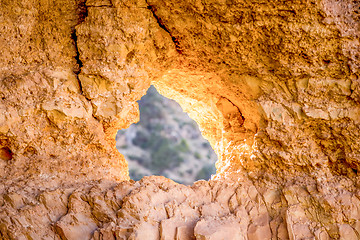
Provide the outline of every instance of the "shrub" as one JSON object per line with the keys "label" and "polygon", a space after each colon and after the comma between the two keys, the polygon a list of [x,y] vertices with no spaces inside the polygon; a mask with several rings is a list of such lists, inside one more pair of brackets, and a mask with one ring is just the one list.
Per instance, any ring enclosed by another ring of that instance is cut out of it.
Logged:
{"label": "shrub", "polygon": [[184,139],[182,139],[180,143],[175,147],[177,151],[185,153],[190,152],[190,149],[186,140]]}
{"label": "shrub", "polygon": [[200,159],[201,157],[200,153],[199,152],[195,152],[194,155],[194,156],[196,159]]}
{"label": "shrub", "polygon": [[160,174],[166,169],[173,168],[178,166],[184,161],[177,150],[171,145],[169,139],[162,137],[158,137],[160,138],[155,139],[152,142],[152,148],[150,148],[151,152],[151,165],[148,167],[151,168],[156,174]]}
{"label": "shrub", "polygon": [[195,180],[201,180],[199,179],[209,180],[212,174],[215,174],[216,170],[215,171],[215,166],[211,165],[206,165],[208,166],[204,166],[197,174]]}

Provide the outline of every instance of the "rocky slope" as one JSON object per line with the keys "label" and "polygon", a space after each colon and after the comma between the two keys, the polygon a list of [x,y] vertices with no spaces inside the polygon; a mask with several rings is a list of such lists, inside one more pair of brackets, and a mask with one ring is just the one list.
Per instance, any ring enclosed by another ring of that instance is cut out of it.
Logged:
{"label": "rocky slope", "polygon": [[181,108],[175,101],[166,98],[160,95],[152,85],[139,102],[140,116],[140,120],[137,124],[132,124],[128,129],[119,131],[116,136],[117,148],[125,157],[129,165],[129,173],[132,180],[140,180],[143,176],[160,175],[165,176],[177,182],[191,185],[194,181],[202,179],[209,180],[212,174],[215,174],[215,162],[217,159],[216,155],[207,140],[203,138],[197,125]]}
{"label": "rocky slope", "polygon": [[[359,59],[360,39],[359,1],[354,0],[298,0],[294,1],[232,0],[180,0],[1,0],[0,21],[0,120],[0,239],[112,239],[144,239],[142,233],[157,239],[184,239],[189,236],[205,239],[318,239],[359,239],[360,101]],[[218,156],[217,172],[212,181],[198,183],[193,186],[178,185],[164,178],[148,178],[136,183],[129,181],[127,162],[117,150],[115,136],[118,131],[139,120],[137,101],[145,94],[151,83],[161,94],[177,101],[198,124]],[[170,226],[172,233],[162,233],[161,224]]]}

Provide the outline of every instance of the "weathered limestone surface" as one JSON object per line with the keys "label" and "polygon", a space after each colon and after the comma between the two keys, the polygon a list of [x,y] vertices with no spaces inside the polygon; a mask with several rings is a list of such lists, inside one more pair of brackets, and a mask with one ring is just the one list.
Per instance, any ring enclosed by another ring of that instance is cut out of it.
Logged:
{"label": "weathered limestone surface", "polygon": [[[299,0],[295,1],[193,0],[177,1],[169,0],[0,0],[0,239],[193,239],[360,239],[360,103],[360,27],[359,2],[355,0]],[[196,183],[192,186],[179,185],[160,177],[150,177],[138,182],[129,181],[126,161],[115,148],[115,134],[118,129],[125,128],[138,119],[137,101],[144,94],[151,83],[165,96],[175,99],[196,120],[218,154],[217,173],[212,181]]]}
{"label": "weathered limestone surface", "polygon": [[268,181],[257,187],[250,181],[246,180],[239,182],[226,182],[218,180],[198,181],[191,187],[177,184],[165,177],[144,177],[140,182],[131,181],[115,182],[106,180],[89,182],[85,185],[76,185],[51,189],[45,189],[35,193],[33,189],[28,187],[16,188],[9,188],[0,200],[2,206],[0,210],[0,231],[2,239],[194,239],[236,239],[358,239],[360,230],[360,191],[353,186],[351,181],[338,178],[333,181],[324,182],[320,185],[316,181],[306,182],[298,178],[279,189],[278,185]]}

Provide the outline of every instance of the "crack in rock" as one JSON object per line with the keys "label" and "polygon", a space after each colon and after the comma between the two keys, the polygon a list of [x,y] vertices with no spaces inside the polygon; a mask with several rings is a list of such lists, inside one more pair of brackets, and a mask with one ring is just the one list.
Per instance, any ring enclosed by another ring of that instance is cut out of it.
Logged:
{"label": "crack in rock", "polygon": [[74,57],[78,66],[76,70],[74,72],[79,83],[80,91],[82,93],[83,93],[82,86],[81,82],[79,78],[79,75],[83,66],[83,63],[80,58],[80,52],[79,50],[77,40],[78,42],[76,31],[76,26],[77,26],[84,22],[86,17],[88,16],[88,11],[87,7],[85,3],[87,1],[83,0],[78,4],[78,12],[79,10],[78,19],[78,23],[74,26],[72,31],[71,34],[71,39],[73,40],[76,53],[75,57]]}
{"label": "crack in rock", "polygon": [[181,53],[182,55],[183,51],[178,40],[170,31],[165,25],[161,18],[160,17],[156,15],[156,11],[157,11],[155,7],[150,5],[148,5],[147,9],[149,9],[152,13],[155,19],[156,19],[159,26],[160,27],[166,31],[170,36],[175,46],[176,50],[180,55]]}
{"label": "crack in rock", "polygon": [[234,130],[242,127],[244,123],[245,119],[240,110],[239,107],[227,98],[225,97],[221,97],[217,103],[218,104],[216,104],[218,108],[222,113],[225,119],[224,124],[225,122],[225,128],[231,128]]}

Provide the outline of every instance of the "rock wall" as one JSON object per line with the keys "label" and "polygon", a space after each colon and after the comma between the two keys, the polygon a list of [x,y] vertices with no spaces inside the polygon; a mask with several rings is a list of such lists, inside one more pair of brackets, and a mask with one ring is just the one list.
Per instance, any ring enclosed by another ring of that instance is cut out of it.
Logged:
{"label": "rock wall", "polygon": [[[219,1],[105,0],[18,0],[10,1],[2,0],[0,11],[1,26],[0,99],[0,239],[189,239],[193,236],[204,239],[360,239],[359,185],[360,133],[359,39],[360,35],[359,2],[347,0],[250,1],[234,0]],[[217,173],[213,180],[188,186],[178,185],[164,178],[150,177],[136,183],[128,181],[127,163],[115,147],[115,132],[138,120],[137,100],[145,93],[151,82],[162,94],[179,102],[197,123],[218,154]]]}

